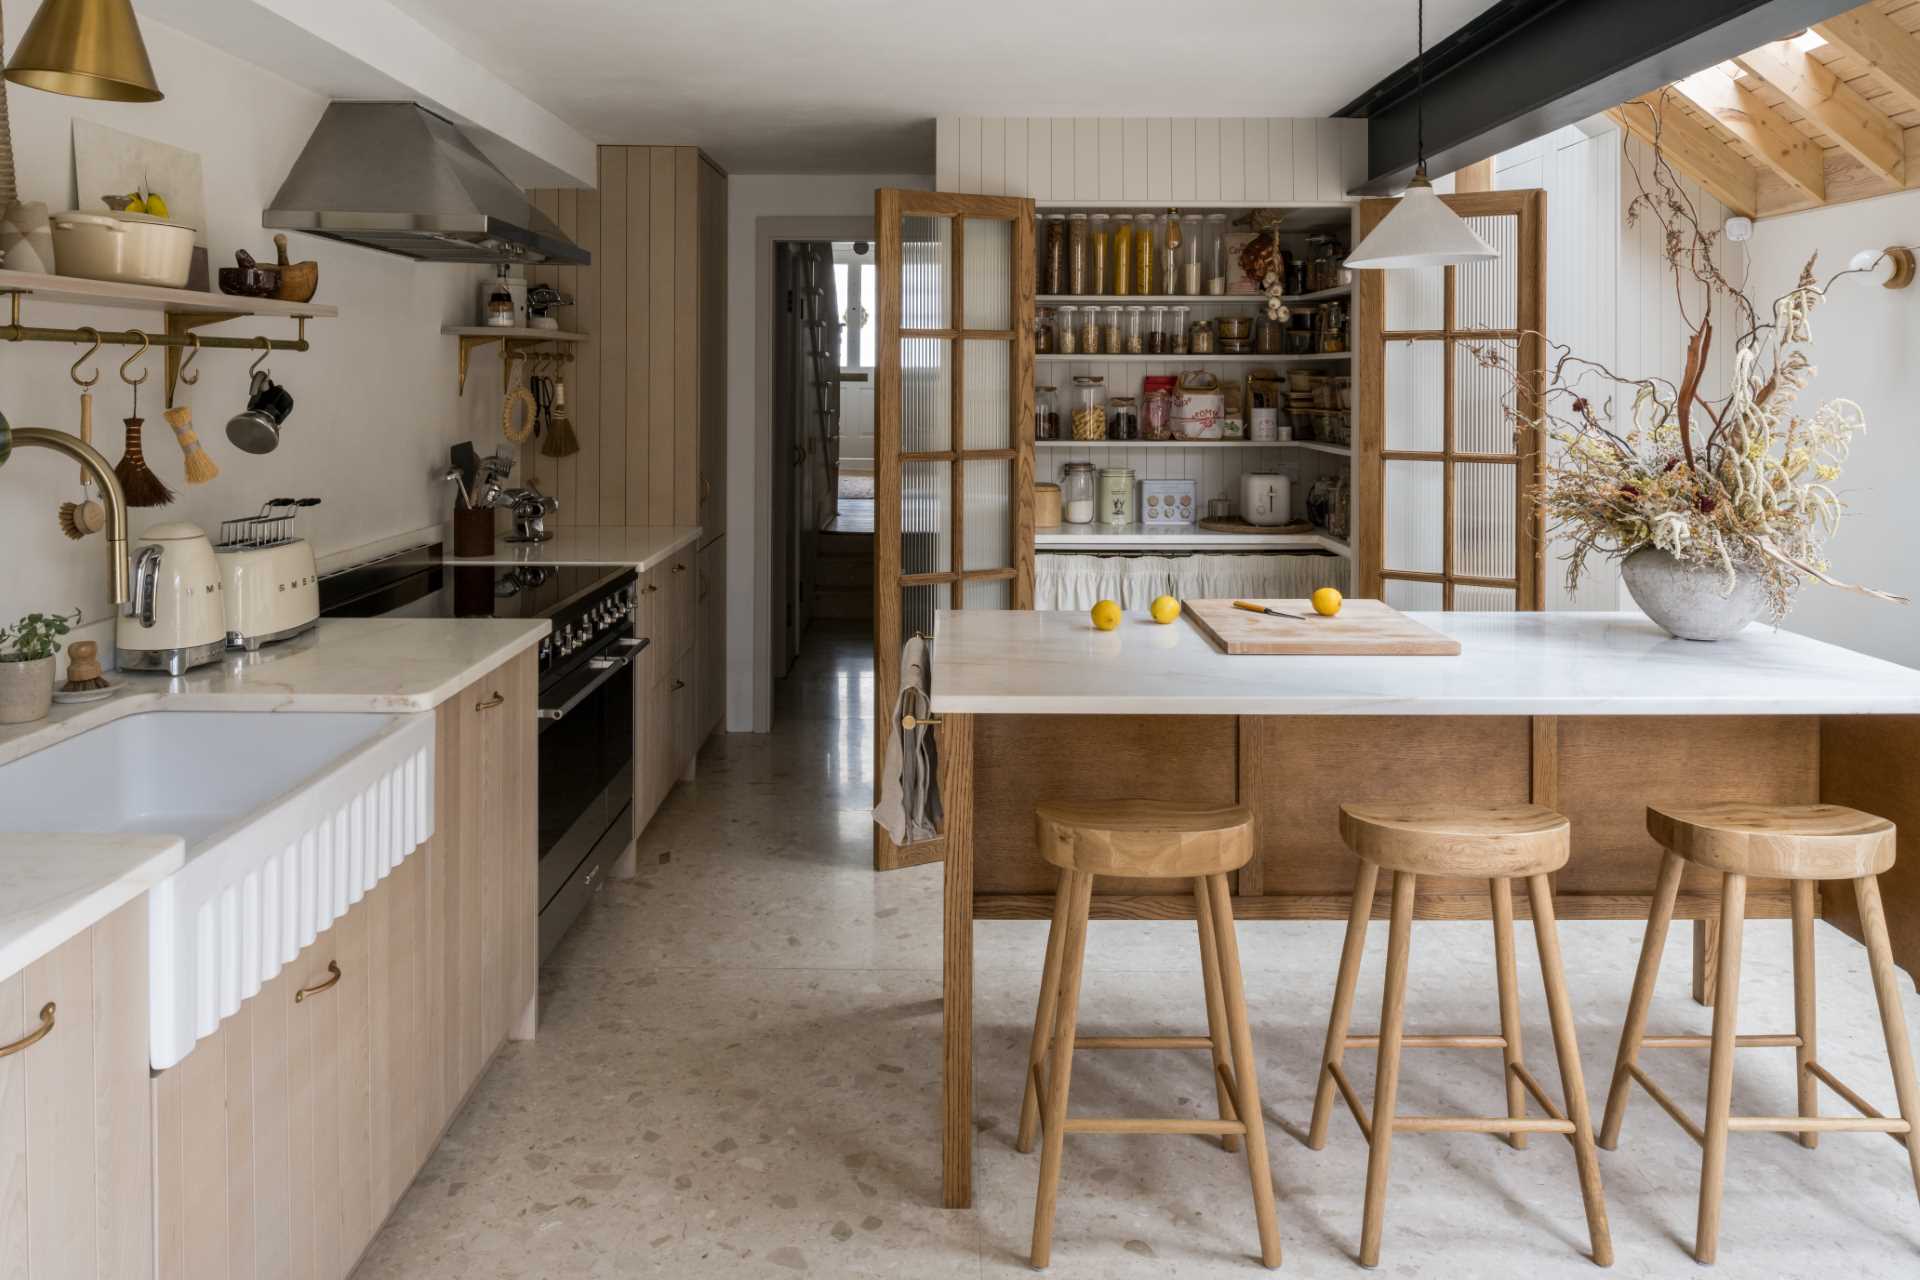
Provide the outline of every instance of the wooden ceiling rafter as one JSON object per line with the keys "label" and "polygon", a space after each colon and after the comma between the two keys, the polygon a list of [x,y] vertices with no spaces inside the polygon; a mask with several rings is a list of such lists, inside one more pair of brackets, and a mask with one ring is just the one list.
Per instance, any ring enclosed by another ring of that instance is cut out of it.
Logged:
{"label": "wooden ceiling rafter", "polygon": [[1920,0],[1880,0],[1816,24],[1809,33],[1765,45],[1610,111],[1609,116],[1634,135],[1651,142],[1656,111],[1668,161],[1733,211],[1759,217],[1834,204],[1920,187]]}

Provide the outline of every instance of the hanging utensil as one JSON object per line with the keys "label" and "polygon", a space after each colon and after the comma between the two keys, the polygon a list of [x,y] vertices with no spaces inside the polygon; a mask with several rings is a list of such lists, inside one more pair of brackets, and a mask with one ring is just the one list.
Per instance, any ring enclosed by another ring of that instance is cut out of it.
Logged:
{"label": "hanging utensil", "polygon": [[132,414],[123,420],[126,432],[124,455],[114,469],[129,507],[156,507],[170,504],[175,496],[151,470],[144,460],[141,436],[143,421],[138,415],[138,388],[150,374],[144,368],[137,379],[128,374],[129,367],[146,355],[151,343],[144,332],[137,331],[142,345],[120,365],[120,377],[132,390]]}

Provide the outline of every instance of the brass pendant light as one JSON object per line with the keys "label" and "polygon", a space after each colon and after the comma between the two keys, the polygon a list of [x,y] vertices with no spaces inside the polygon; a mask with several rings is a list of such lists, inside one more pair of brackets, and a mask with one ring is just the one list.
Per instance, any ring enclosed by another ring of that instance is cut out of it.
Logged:
{"label": "brass pendant light", "polygon": [[93,99],[146,103],[163,99],[130,0],[45,0],[28,27],[4,73],[7,81],[59,94]]}

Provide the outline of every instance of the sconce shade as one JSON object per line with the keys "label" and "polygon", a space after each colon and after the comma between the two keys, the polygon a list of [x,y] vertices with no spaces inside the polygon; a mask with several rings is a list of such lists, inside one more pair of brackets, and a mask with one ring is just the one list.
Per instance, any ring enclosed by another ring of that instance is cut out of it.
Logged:
{"label": "sconce shade", "polygon": [[69,96],[124,102],[153,102],[163,99],[130,0],[45,0],[29,25],[5,71],[5,79],[17,84]]}
{"label": "sconce shade", "polygon": [[1463,263],[1499,255],[1435,194],[1423,168],[1418,171],[1397,206],[1356,246],[1343,265],[1353,269],[1404,269]]}

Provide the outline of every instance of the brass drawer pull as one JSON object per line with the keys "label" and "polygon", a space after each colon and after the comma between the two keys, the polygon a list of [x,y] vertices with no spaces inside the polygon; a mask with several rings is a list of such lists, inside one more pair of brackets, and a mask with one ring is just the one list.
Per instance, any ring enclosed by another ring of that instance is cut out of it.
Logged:
{"label": "brass drawer pull", "polygon": [[40,1026],[24,1037],[10,1044],[0,1047],[0,1058],[13,1055],[33,1046],[52,1032],[55,1026],[56,1003],[48,1001],[39,1012]]}
{"label": "brass drawer pull", "polygon": [[295,1004],[302,1003],[309,996],[320,994],[329,990],[341,981],[342,973],[337,961],[330,961],[327,967],[330,977],[320,983],[297,990],[294,996]]}
{"label": "brass drawer pull", "polygon": [[683,563],[676,563],[673,568],[674,573],[685,573],[688,567]]}
{"label": "brass drawer pull", "polygon": [[648,594],[656,593],[659,589],[658,584],[647,584],[644,591]]}
{"label": "brass drawer pull", "polygon": [[672,684],[670,692],[676,692],[686,687],[686,681],[675,679]]}
{"label": "brass drawer pull", "polygon": [[482,712],[493,709],[503,704],[505,700],[504,695],[496,691],[489,697],[481,700],[475,704],[475,710]]}

